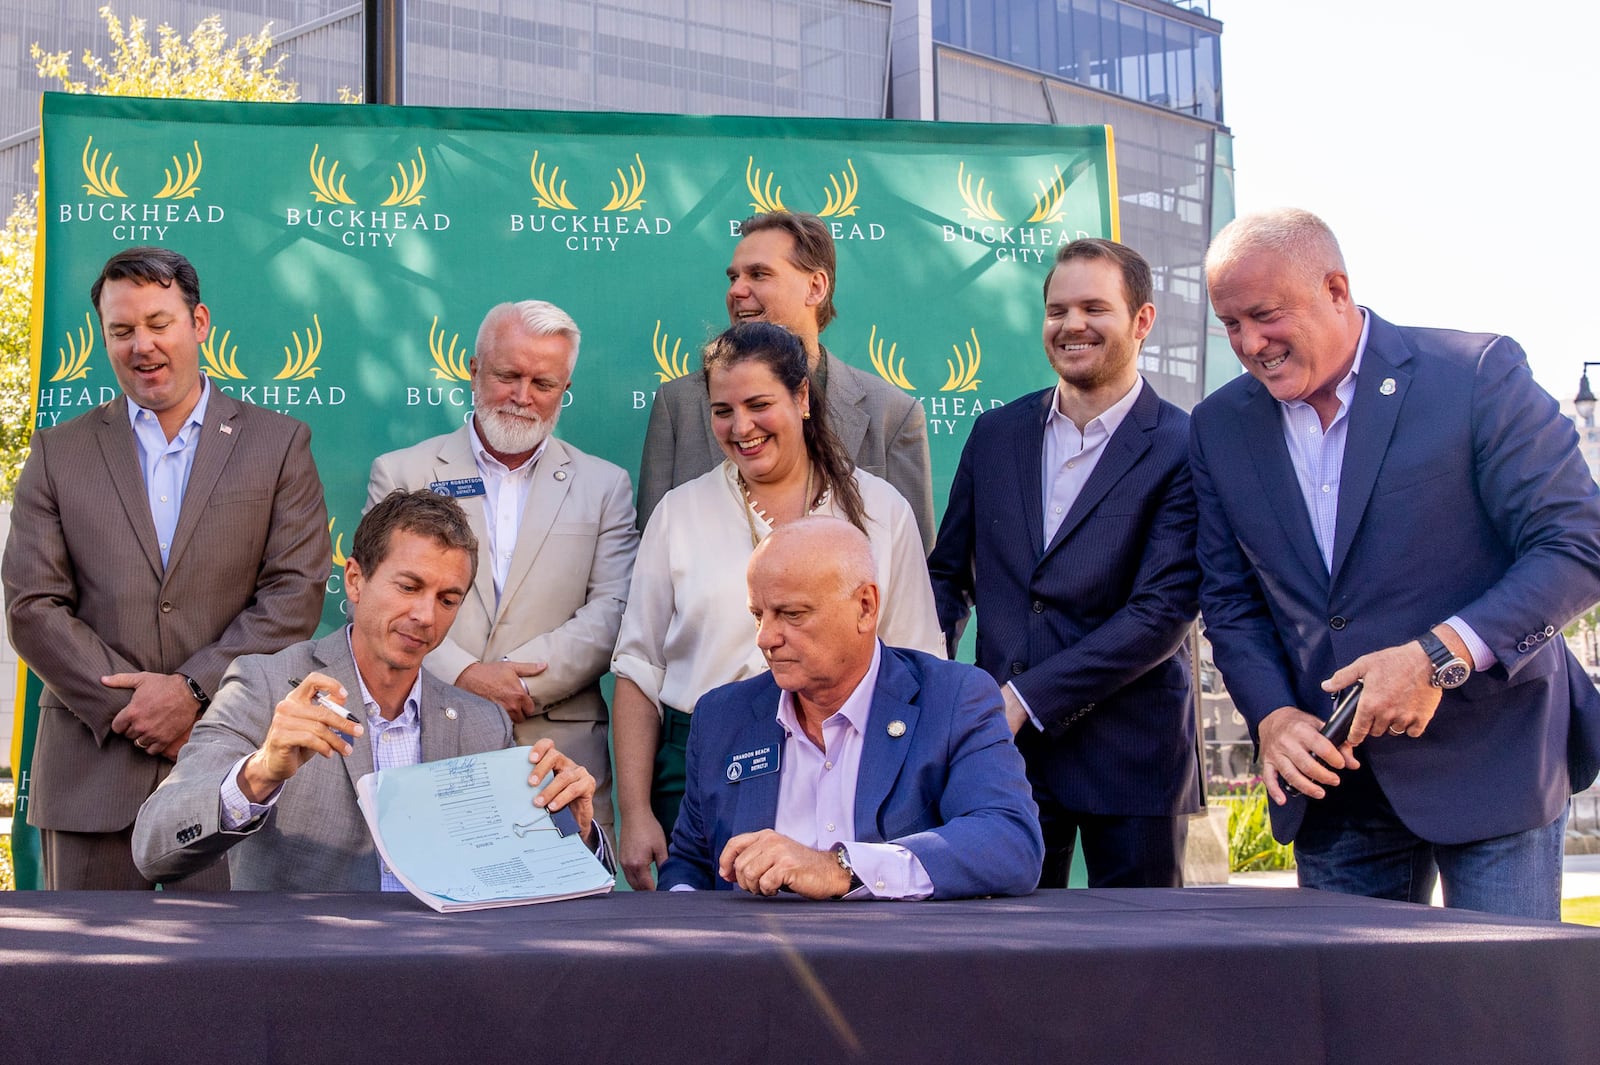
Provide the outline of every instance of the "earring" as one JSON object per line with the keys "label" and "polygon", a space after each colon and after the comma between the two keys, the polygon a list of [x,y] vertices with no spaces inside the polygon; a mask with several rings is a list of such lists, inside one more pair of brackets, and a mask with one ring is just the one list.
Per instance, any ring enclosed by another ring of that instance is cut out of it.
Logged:
{"label": "earring", "polygon": [[808,420],[811,418],[811,414],[809,410],[802,412],[802,420]]}

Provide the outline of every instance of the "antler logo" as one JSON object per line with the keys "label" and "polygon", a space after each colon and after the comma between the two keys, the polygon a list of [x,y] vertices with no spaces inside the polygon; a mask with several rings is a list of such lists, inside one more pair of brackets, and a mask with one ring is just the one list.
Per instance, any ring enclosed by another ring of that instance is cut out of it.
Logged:
{"label": "antler logo", "polygon": [[238,345],[229,346],[231,331],[219,333],[214,327],[208,334],[206,341],[201,346],[201,353],[204,363],[203,372],[215,380],[244,380],[245,376],[239,369],[237,363]]}
{"label": "antler logo", "polygon": [[66,337],[66,346],[58,349],[58,367],[50,378],[50,382],[82,380],[88,373],[87,363],[94,344],[94,332],[90,313],[85,311],[85,325],[74,334],[69,332]]}
{"label": "antler logo", "polygon": [[[543,210],[575,212],[580,209],[567,194],[568,181],[559,178],[560,166],[540,162],[540,152],[535,149],[530,164],[530,180],[534,190],[533,202]],[[620,166],[615,169],[616,179],[610,182],[611,196],[601,211],[617,213],[642,210],[647,201],[643,196],[647,180],[647,172],[641,156],[636,152],[634,162],[625,170]]]}
{"label": "antler logo", "polygon": [[155,194],[155,199],[186,199],[193,198],[199,190],[197,182],[204,164],[197,139],[193,143],[194,153],[186,153],[181,163],[176,154],[172,158],[173,166],[171,170],[164,169],[165,181],[160,191]]}
{"label": "antler logo", "polygon": [[875,324],[869,334],[869,351],[872,364],[879,376],[890,383],[903,389],[910,390],[915,388],[904,373],[904,356],[896,364],[894,360],[897,345],[891,343],[886,357],[883,348],[885,341],[877,337]]}
{"label": "antler logo", "polygon": [[981,382],[977,375],[981,361],[981,347],[975,329],[970,329],[971,343],[959,345],[953,344],[954,360],[946,359],[949,373],[946,383],[940,387],[940,392],[958,392],[975,391]]}
{"label": "antler logo", "polygon": [[355,201],[345,193],[345,177],[338,174],[340,164],[336,159],[329,168],[327,157],[318,158],[320,144],[314,144],[309,163],[309,170],[314,189],[311,196],[319,203],[354,205]]}
{"label": "antler logo", "polygon": [[662,383],[686,376],[690,371],[691,352],[683,351],[680,357],[683,342],[682,337],[672,341],[670,354],[667,349],[668,337],[662,333],[662,322],[657,320],[651,346],[660,369],[657,374],[658,380]]}
{"label": "antler logo", "polygon": [[[960,345],[952,344],[954,358],[946,360],[949,373],[946,382],[939,388],[940,392],[958,392],[975,391],[982,380],[976,377],[982,360],[981,347],[975,329],[970,331],[971,342]],[[905,358],[895,359],[896,344],[889,344],[887,353],[883,350],[887,339],[878,337],[875,324],[869,335],[868,347],[872,366],[880,377],[899,388],[912,391],[914,387],[905,372]]]}
{"label": "antler logo", "polygon": [[417,161],[410,164],[409,174],[405,163],[396,163],[398,177],[390,177],[391,191],[390,196],[383,201],[381,206],[414,206],[420,203],[424,198],[422,191],[427,175],[426,164],[420,146],[416,149]]}
{"label": "antler logo", "polygon": [[[311,197],[318,203],[356,206],[357,202],[347,191],[346,184],[349,174],[339,174],[341,162],[320,153],[320,144],[314,144],[308,162],[308,172],[312,184]],[[396,175],[389,177],[390,193],[379,205],[386,207],[407,207],[419,205],[425,197],[423,191],[427,178],[427,164],[420,145],[416,150],[416,161],[395,162]]]}
{"label": "antler logo", "polygon": [[118,182],[119,167],[112,167],[112,153],[107,149],[102,162],[100,149],[91,151],[93,136],[86,140],[82,157],[82,170],[88,182],[83,186],[89,196],[108,198],[127,198]]}
{"label": "antler logo", "polygon": [[[86,180],[83,188],[89,197],[110,198],[128,198],[119,183],[120,165],[113,165],[113,151],[93,148],[93,136],[86,139],[81,159],[82,171]],[[203,167],[203,159],[198,140],[192,142],[192,152],[185,152],[183,158],[173,155],[171,168],[164,168],[165,180],[160,190],[153,195],[153,199],[192,199],[201,190],[197,183]]]}
{"label": "antler logo", "polygon": [[284,348],[286,359],[284,368],[274,376],[274,380],[302,380],[313,379],[319,368],[316,364],[322,347],[322,333],[318,316],[313,314],[313,326],[305,331],[305,341],[304,345],[298,331],[293,336],[294,349],[292,354],[287,344]]}
{"label": "antler logo", "polygon": [[[1003,222],[1007,219],[995,206],[993,190],[985,190],[986,179],[966,170],[963,162],[958,166],[957,187],[964,204],[963,211],[968,218],[976,221]],[[1062,221],[1065,213],[1063,204],[1067,187],[1067,180],[1060,167],[1056,166],[1051,181],[1037,180],[1040,192],[1033,196],[1034,209],[1026,219],[1027,223],[1046,224]]]}
{"label": "antler logo", "polygon": [[[824,190],[825,200],[823,208],[817,212],[819,217],[848,217],[857,213],[859,206],[855,202],[859,188],[859,181],[851,159],[846,159],[846,167],[837,174],[829,174],[830,187]],[[746,185],[751,196],[750,207],[761,213],[785,212],[789,210],[782,201],[782,185],[774,186],[775,172],[768,172],[763,180],[763,171],[755,166],[753,155],[747,160]]]}
{"label": "antler logo", "polygon": [[343,569],[348,559],[342,550],[343,532],[334,537],[333,530],[337,518],[329,518],[328,529],[332,542],[331,560],[334,567]]}
{"label": "antler logo", "polygon": [[434,373],[436,378],[445,380],[470,381],[469,363],[470,353],[463,345],[458,352],[460,333],[455,333],[451,337],[447,348],[444,342],[445,332],[438,327],[439,317],[435,315],[429,331],[429,348],[435,364]]}

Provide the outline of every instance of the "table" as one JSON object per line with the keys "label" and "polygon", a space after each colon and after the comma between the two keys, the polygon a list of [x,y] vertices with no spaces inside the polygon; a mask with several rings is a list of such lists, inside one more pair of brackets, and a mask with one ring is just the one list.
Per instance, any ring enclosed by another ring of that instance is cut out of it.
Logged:
{"label": "table", "polygon": [[442,916],[407,896],[36,892],[0,896],[0,1051],[7,1062],[203,1063],[638,1062],[1227,1062],[1571,1062],[1600,1060],[1593,1001],[1600,964],[1600,931],[1292,889],[1193,888],[1184,890],[1044,891],[1027,898],[928,903],[820,903],[728,893],[630,894]]}

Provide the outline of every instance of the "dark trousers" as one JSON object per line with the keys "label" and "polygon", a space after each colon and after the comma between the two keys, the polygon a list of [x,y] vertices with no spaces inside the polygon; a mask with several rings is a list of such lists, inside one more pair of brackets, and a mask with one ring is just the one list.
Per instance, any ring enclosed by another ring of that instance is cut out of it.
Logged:
{"label": "dark trousers", "polygon": [[1087,814],[1068,810],[1035,793],[1040,802],[1040,818],[1045,850],[1040,888],[1066,888],[1073,858],[1075,837],[1081,836],[1089,888],[1135,887],[1183,887],[1182,871],[1188,820],[1186,816],[1122,816]]}
{"label": "dark trousers", "polygon": [[655,759],[651,795],[652,812],[662,827],[670,847],[671,839],[685,790],[686,776],[686,747],[692,715],[664,705],[661,740]]}
{"label": "dark trousers", "polygon": [[[156,886],[141,874],[133,862],[131,844],[133,830],[131,825],[117,833],[87,833],[56,830],[39,830],[46,888],[52,890],[150,890]],[[228,891],[230,883],[226,858],[212,866],[183,879],[163,885],[164,890]]]}

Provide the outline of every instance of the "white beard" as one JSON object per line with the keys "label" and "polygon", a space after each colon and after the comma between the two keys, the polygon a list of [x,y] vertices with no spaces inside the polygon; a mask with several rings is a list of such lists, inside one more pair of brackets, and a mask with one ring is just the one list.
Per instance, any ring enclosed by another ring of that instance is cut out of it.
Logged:
{"label": "white beard", "polygon": [[475,409],[479,431],[485,444],[496,452],[511,455],[523,454],[535,450],[552,432],[559,417],[559,412],[547,422],[539,416],[531,414],[515,414],[481,407]]}

